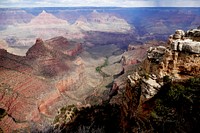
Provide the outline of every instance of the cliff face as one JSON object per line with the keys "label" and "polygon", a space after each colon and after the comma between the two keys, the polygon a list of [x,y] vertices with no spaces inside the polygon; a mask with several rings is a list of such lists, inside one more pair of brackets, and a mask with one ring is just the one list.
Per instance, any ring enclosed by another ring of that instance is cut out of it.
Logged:
{"label": "cliff face", "polygon": [[[173,36],[172,34],[169,38],[168,44],[167,48],[161,46],[154,48],[151,47],[147,52],[148,52],[148,58],[144,61],[143,66],[144,70],[148,73],[152,73],[156,75],[157,77],[161,78],[166,75],[170,76],[176,79],[180,79],[186,77],[186,78],[190,76],[198,76],[199,74],[199,66],[200,60],[199,56],[200,46],[200,42],[196,41],[199,40],[197,38],[198,38],[197,34],[200,33],[199,29],[194,29],[195,33],[196,34],[192,33],[194,31],[193,30],[185,32],[181,30],[177,30]],[[194,37],[197,39],[198,40],[195,40],[194,41]]]}
{"label": "cliff face", "polygon": [[[143,93],[146,98],[150,98],[154,96],[159,90],[159,89],[163,84],[162,80],[164,76],[168,76],[173,80],[179,80],[188,79],[192,77],[196,77],[200,75],[200,69],[199,64],[200,66],[200,60],[199,53],[193,52],[199,50],[199,42],[193,41],[192,40],[188,41],[193,36],[189,36],[182,31],[181,30],[177,30],[173,36],[173,38],[170,36],[167,47],[164,46],[150,47],[148,51],[147,52],[147,57],[141,64],[137,70],[128,76],[128,78],[131,82],[135,82],[139,79],[141,80],[141,84],[142,90]],[[185,47],[181,47],[181,43],[178,44],[179,49],[174,49],[174,43],[176,43],[177,42],[186,42]],[[197,43],[197,47],[193,47],[193,43]],[[186,50],[186,46],[190,47],[190,51]],[[140,78],[135,78],[138,76]],[[179,38],[176,37],[179,36]]]}
{"label": "cliff face", "polygon": [[[104,13],[100,13],[95,10],[92,13],[86,17],[82,16],[77,20],[76,20],[75,24],[72,25],[75,26],[80,29],[84,31],[95,31],[106,32],[110,32],[125,33],[131,30],[131,29],[135,29],[133,28],[135,27],[131,28],[131,26],[123,19],[110,14]],[[120,28],[119,26],[120,24]]]}
{"label": "cliff face", "polygon": [[[161,57],[161,59],[157,59],[160,57],[156,57],[156,60],[154,57],[150,57],[144,61],[143,66],[144,70],[148,73],[153,73],[157,76],[161,78],[166,75],[168,75],[174,78],[180,79],[185,77],[186,78],[187,78],[191,76],[197,76],[200,74],[199,71],[200,67],[199,69],[200,61],[199,54],[194,54],[181,52],[164,49],[166,50],[163,54],[165,55],[159,55],[164,57]],[[156,54],[155,52],[154,54]]]}
{"label": "cliff face", "polygon": [[[1,129],[5,132],[11,132],[22,129],[28,132],[33,125],[36,125],[37,128],[42,128],[50,123],[56,114],[55,112],[68,100],[70,104],[74,103],[75,104],[77,103],[77,99],[74,100],[65,93],[70,90],[72,90],[68,88],[74,88],[73,91],[77,91],[78,87],[72,85],[78,81],[82,85],[82,79],[84,78],[81,74],[84,70],[79,63],[76,63],[76,57],[75,55],[81,52],[81,47],[77,49],[81,44],[72,44],[62,37],[58,37],[45,41],[41,39],[37,39],[35,44],[29,49],[27,53],[24,57],[13,55],[9,53],[5,50],[0,49],[0,109],[5,110],[6,114],[5,116],[1,118],[0,125]],[[66,81],[67,80],[64,84],[60,84],[60,82]],[[71,76],[75,73],[76,73],[75,77]]]}
{"label": "cliff face", "polygon": [[[154,103],[159,96],[162,91],[164,97],[165,97],[163,90],[164,90],[169,93],[165,94],[172,97],[172,96],[181,94],[177,91],[182,91],[180,86],[178,85],[174,87],[177,92],[172,93],[167,91],[174,91],[174,89],[170,90],[174,86],[172,85],[167,87],[166,82],[172,81],[170,82],[183,82],[187,79],[194,77],[198,77],[200,74],[200,57],[199,53],[193,51],[199,51],[199,45],[196,38],[193,42],[192,40],[188,42],[188,40],[194,37],[190,34],[191,35],[185,34],[183,31],[177,30],[173,36],[169,38],[169,42],[167,47],[161,46],[155,47],[151,47],[147,52],[147,57],[136,70],[132,74],[128,75],[128,81],[125,88],[126,88],[123,94],[122,98],[124,98],[121,103],[122,109],[122,121],[121,123],[125,132],[128,131],[136,132],[140,130],[147,132],[153,132],[153,128],[151,127],[149,122],[151,115],[150,113],[155,105],[157,108],[157,103]],[[179,49],[174,49],[174,42],[187,42],[188,47],[191,49],[188,51],[187,47],[181,47],[179,43]],[[161,86],[165,85],[165,89],[161,90]],[[193,47],[193,43],[198,44],[197,46]],[[185,86],[188,86],[187,82]],[[180,47],[182,48],[180,51]]]}

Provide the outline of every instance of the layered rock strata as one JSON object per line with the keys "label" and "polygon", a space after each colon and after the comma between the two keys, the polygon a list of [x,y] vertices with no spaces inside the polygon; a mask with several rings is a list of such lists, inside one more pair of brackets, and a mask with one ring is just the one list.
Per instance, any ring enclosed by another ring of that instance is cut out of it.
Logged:
{"label": "layered rock strata", "polygon": [[[141,122],[142,120],[144,125],[145,119],[145,118],[148,113],[144,111],[146,101],[150,102],[153,97],[159,92],[161,87],[167,80],[171,80],[175,82],[178,81],[188,79],[192,77],[198,77],[200,74],[200,56],[198,52],[191,52],[199,48],[197,47],[193,47],[193,43],[197,44],[200,42],[192,41],[193,40],[187,41],[187,45],[191,46],[191,51],[183,51],[174,49],[174,42],[179,41],[185,42],[186,36],[183,31],[179,30],[175,32],[176,37],[170,36],[169,44],[170,45],[166,47],[162,46],[154,47],[150,48],[147,52],[147,57],[136,70],[136,71],[126,77],[128,78],[125,91],[124,90],[121,103],[122,107],[122,125],[124,132],[129,131],[136,132],[141,130]],[[181,38],[177,39],[177,35],[181,35]],[[144,126],[148,129],[148,124]],[[134,123],[130,124],[130,122],[131,121]],[[142,129],[143,130],[149,130],[147,129]]]}
{"label": "layered rock strata", "polygon": [[[44,126],[50,124],[56,114],[58,108],[62,107],[66,102],[71,104],[75,104],[81,100],[79,98],[75,98],[66,92],[70,90],[72,91],[76,91],[82,83],[84,77],[80,75],[84,72],[84,70],[80,63],[78,63],[75,55],[81,52],[81,44],[72,44],[66,39],[62,37],[57,37],[46,41],[44,41],[41,39],[37,39],[35,44],[30,48],[24,57],[13,55],[9,53],[5,50],[0,49],[0,108],[5,110],[6,114],[0,121],[0,125],[1,129],[5,132],[9,132],[18,131],[22,130],[29,133],[31,127],[32,128],[43,129]],[[69,75],[77,74],[74,76],[69,76]],[[36,125],[34,127],[30,125]]]}

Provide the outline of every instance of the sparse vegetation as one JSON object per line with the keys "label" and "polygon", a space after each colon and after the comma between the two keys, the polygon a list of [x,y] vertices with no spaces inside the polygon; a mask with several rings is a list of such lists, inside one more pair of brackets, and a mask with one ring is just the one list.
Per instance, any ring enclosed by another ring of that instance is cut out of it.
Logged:
{"label": "sparse vegetation", "polygon": [[102,104],[104,105],[95,105],[91,107],[82,108],[80,111],[78,111],[72,122],[70,122],[66,124],[61,127],[59,127],[61,132],[74,133],[89,133],[93,132],[106,133],[111,133],[115,132],[116,133],[120,132],[120,128],[119,124],[120,120],[120,109],[118,105]]}
{"label": "sparse vegetation", "polygon": [[167,75],[163,77],[163,81],[164,83],[168,83],[172,81],[171,80],[169,76]]}
{"label": "sparse vegetation", "polygon": [[102,75],[103,77],[107,77],[110,76],[105,73],[103,72],[102,71],[101,69],[104,67],[108,66],[109,62],[108,61],[108,57],[106,57],[104,64],[103,64],[100,66],[96,67],[96,71]]}
{"label": "sparse vegetation", "polygon": [[198,125],[200,121],[200,113],[199,109],[200,101],[199,95],[200,89],[199,91],[200,85],[200,78],[193,78],[183,83],[175,83],[169,82],[162,87],[160,93],[159,91],[158,97],[155,101],[155,107],[151,114],[151,120],[153,124],[153,126],[156,132],[192,132],[199,132],[200,130],[200,129]]}
{"label": "sparse vegetation", "polygon": [[96,67],[96,71],[99,72],[101,72],[101,69],[104,67],[108,66],[108,57],[106,57],[104,64],[100,66]]}
{"label": "sparse vegetation", "polygon": [[77,114],[78,110],[76,106],[74,105],[68,105],[70,106],[65,106],[61,108],[58,112],[58,114],[55,118],[53,123],[54,123],[55,126],[56,124],[56,128],[60,128],[64,125],[66,124]]}

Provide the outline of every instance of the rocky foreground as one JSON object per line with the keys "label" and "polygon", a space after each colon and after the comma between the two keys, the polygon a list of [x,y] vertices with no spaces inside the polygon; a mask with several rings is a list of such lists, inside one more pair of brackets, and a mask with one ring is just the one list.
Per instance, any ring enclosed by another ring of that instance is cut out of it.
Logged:
{"label": "rocky foreground", "polygon": [[[78,108],[74,106],[66,106],[60,109],[59,112],[54,121],[54,127],[50,130],[58,132],[104,132],[161,132],[199,132],[200,130],[198,124],[200,120],[199,103],[199,96],[198,96],[200,85],[199,73],[200,67],[200,46],[198,41],[200,32],[199,28],[185,32],[181,30],[177,30],[174,35],[170,36],[167,46],[163,46],[151,47],[147,52],[147,57],[140,64],[133,67],[126,67],[125,73],[115,79],[113,86],[110,92],[110,97],[109,101],[104,101],[103,104],[85,108]],[[129,50],[136,48],[130,46]],[[122,59],[127,60],[124,56]]]}

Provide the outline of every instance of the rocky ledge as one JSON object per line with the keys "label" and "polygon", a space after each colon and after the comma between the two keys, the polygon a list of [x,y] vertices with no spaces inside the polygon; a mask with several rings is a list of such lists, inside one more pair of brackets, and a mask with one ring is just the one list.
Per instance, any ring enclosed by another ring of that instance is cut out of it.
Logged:
{"label": "rocky ledge", "polygon": [[196,41],[197,40],[192,40],[194,34],[190,34],[193,31],[197,34],[197,30],[200,34],[200,32],[198,29],[194,30],[189,31],[185,32],[181,30],[177,30],[173,36],[172,34],[169,38],[168,44],[167,46],[163,46],[151,47],[147,50],[147,58],[142,62],[139,70],[131,75],[128,76],[129,81],[132,83],[136,82],[139,78],[141,81],[142,93],[145,98],[152,98],[159,90],[159,89],[163,84],[163,77],[168,76],[173,80],[177,80],[188,79],[192,77],[196,77],[200,75],[200,42]]}
{"label": "rocky ledge", "polygon": [[[164,46],[150,47],[147,51],[147,57],[132,74],[128,75],[127,83],[122,98],[122,115],[123,113],[122,122],[123,127],[125,132],[128,127],[130,128],[130,122],[131,120],[136,122],[134,129],[129,129],[129,130],[142,130],[146,132],[148,130],[141,127],[140,122],[142,121],[147,124],[146,127],[150,129],[147,120],[147,115],[152,117],[152,114],[149,114],[151,109],[153,108],[163,107],[163,105],[154,102],[159,102],[156,99],[162,95],[162,97],[173,97],[175,99],[173,96],[182,95],[179,91],[186,89],[187,91],[187,87],[184,88],[182,85],[189,86],[190,82],[195,82],[199,80],[192,79],[191,81],[185,81],[191,78],[198,77],[200,74],[200,43],[198,40],[199,29],[194,29],[189,31],[185,32],[181,30],[177,30],[174,35],[169,36],[168,46]],[[191,89],[197,89],[198,87],[191,86]],[[157,119],[159,116],[153,116]],[[163,101],[165,99],[159,98]],[[177,92],[171,92],[175,90]],[[153,132],[152,130],[147,132]],[[159,109],[163,111],[164,109]],[[166,106],[165,109],[168,109]]]}

